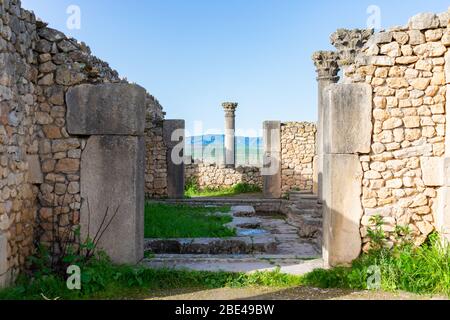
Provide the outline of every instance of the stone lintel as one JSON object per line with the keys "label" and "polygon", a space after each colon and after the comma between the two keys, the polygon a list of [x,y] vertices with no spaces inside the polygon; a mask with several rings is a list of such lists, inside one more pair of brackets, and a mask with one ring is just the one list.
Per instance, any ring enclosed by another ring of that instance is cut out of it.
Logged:
{"label": "stone lintel", "polygon": [[95,85],[83,84],[69,89],[66,95],[67,109],[67,129],[70,134],[75,135],[119,135],[140,136],[144,134],[145,124],[145,112],[146,90],[137,85],[109,83],[110,84],[99,84]]}

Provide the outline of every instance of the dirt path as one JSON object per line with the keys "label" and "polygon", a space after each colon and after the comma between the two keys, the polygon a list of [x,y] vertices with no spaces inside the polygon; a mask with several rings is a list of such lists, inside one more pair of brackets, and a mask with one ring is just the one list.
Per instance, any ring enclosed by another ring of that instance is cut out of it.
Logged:
{"label": "dirt path", "polygon": [[338,289],[322,289],[302,287],[283,289],[271,288],[245,288],[241,289],[225,288],[208,290],[182,289],[153,292],[146,297],[141,297],[147,300],[432,300],[440,300],[447,299],[443,297],[422,296],[403,292],[397,293],[390,293],[379,291],[358,291]]}

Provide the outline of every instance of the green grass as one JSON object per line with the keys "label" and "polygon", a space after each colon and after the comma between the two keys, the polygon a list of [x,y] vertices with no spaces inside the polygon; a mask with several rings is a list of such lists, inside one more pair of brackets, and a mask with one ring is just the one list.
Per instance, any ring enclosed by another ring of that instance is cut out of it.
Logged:
{"label": "green grass", "polygon": [[44,295],[48,299],[130,299],[148,296],[152,290],[177,289],[209,289],[220,288],[265,287],[288,288],[303,286],[326,288],[337,288],[363,290],[367,289],[367,281],[370,274],[369,270],[373,265],[380,268],[381,289],[388,292],[405,291],[420,294],[442,294],[450,297],[450,248],[441,246],[434,234],[427,244],[419,248],[404,246],[389,250],[385,249],[374,251],[359,258],[348,268],[336,268],[329,270],[316,270],[303,276],[286,275],[279,272],[259,272],[252,274],[221,272],[205,272],[161,269],[155,270],[139,266],[113,265],[105,255],[99,255],[88,262],[81,265],[81,290],[68,291],[63,275],[58,276],[50,270],[20,276],[14,287],[0,291],[0,299],[43,299]]}
{"label": "green grass", "polygon": [[259,193],[263,190],[258,186],[245,183],[240,183],[228,188],[222,187],[224,188],[206,188],[200,189],[195,181],[193,182],[191,181],[186,184],[185,196],[189,198],[196,197],[225,197],[249,193]]}
{"label": "green grass", "polygon": [[353,263],[351,268],[336,268],[329,270],[316,270],[311,273],[304,276],[303,284],[323,288],[335,288],[368,289],[368,278],[374,275],[370,268],[374,266],[378,267],[380,272],[381,289],[385,291],[395,291],[400,290],[420,294],[442,294],[450,297],[450,245],[443,246],[437,235],[432,235],[426,244],[418,248],[411,245],[406,245],[392,249],[394,250],[385,249],[377,250],[362,256]]}
{"label": "green grass", "polygon": [[128,299],[148,296],[151,290],[184,288],[189,289],[210,289],[228,287],[236,288],[253,286],[276,287],[293,287],[301,284],[301,277],[286,275],[279,272],[259,272],[251,275],[240,273],[218,272],[178,271],[165,269],[155,270],[142,267],[120,266],[112,265],[109,261],[102,259],[95,259],[81,269],[82,275],[82,281],[81,290],[68,290],[64,279],[53,275],[48,275],[35,278],[20,277],[15,287],[0,291],[0,300],[41,300],[45,298],[52,299],[56,298],[65,300],[82,299]]}
{"label": "green grass", "polygon": [[210,213],[220,212],[225,213],[230,211],[230,207],[208,208],[210,207],[197,207],[182,205],[172,205],[153,203],[147,203],[145,207],[145,238],[161,238],[165,239],[172,238],[184,238],[231,237],[236,235],[236,230],[225,227],[224,225],[232,221],[232,217],[228,215],[213,215]]}

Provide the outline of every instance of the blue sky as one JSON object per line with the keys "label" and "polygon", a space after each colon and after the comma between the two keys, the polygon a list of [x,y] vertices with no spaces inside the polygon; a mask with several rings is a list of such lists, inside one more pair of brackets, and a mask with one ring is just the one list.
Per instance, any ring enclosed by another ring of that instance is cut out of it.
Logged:
{"label": "blue sky", "polygon": [[[24,7],[33,11],[51,26],[87,43],[95,55],[106,61],[124,77],[143,86],[160,101],[170,119],[185,119],[188,133],[194,133],[195,121],[202,121],[204,130],[210,129],[223,130],[223,112],[220,105],[224,101],[237,101],[240,105],[237,114],[237,127],[250,135],[258,134],[264,120],[294,120],[315,121],[317,94],[314,68],[310,57],[314,51],[331,48],[328,36],[338,28],[365,28],[368,19],[367,8],[371,5],[377,5],[381,10],[381,25],[383,29],[395,25],[405,25],[411,15],[424,11],[439,12],[446,11],[450,3],[445,0],[343,0],[339,1],[325,0],[308,1],[298,0],[180,0],[22,0]],[[69,5],[78,5],[81,10],[81,30],[68,30],[66,23],[69,16],[66,12]]]}

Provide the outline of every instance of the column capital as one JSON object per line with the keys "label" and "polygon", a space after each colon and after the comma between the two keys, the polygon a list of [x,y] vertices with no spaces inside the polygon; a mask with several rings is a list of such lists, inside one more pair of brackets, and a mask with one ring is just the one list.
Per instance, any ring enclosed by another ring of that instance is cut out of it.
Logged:
{"label": "column capital", "polygon": [[313,54],[312,59],[316,68],[317,76],[318,74],[317,80],[323,80],[325,79],[337,81],[339,77],[337,76],[339,69],[338,62],[337,64],[338,57],[338,53],[331,51],[318,51]]}
{"label": "column capital", "polygon": [[340,67],[350,65],[354,63],[356,57],[361,51],[363,47],[374,33],[374,29],[339,29],[330,36],[331,44],[336,47],[339,56],[338,63]]}
{"label": "column capital", "polygon": [[235,112],[238,106],[238,103],[232,102],[225,102],[221,104],[223,108],[224,109],[227,116],[235,116]]}

